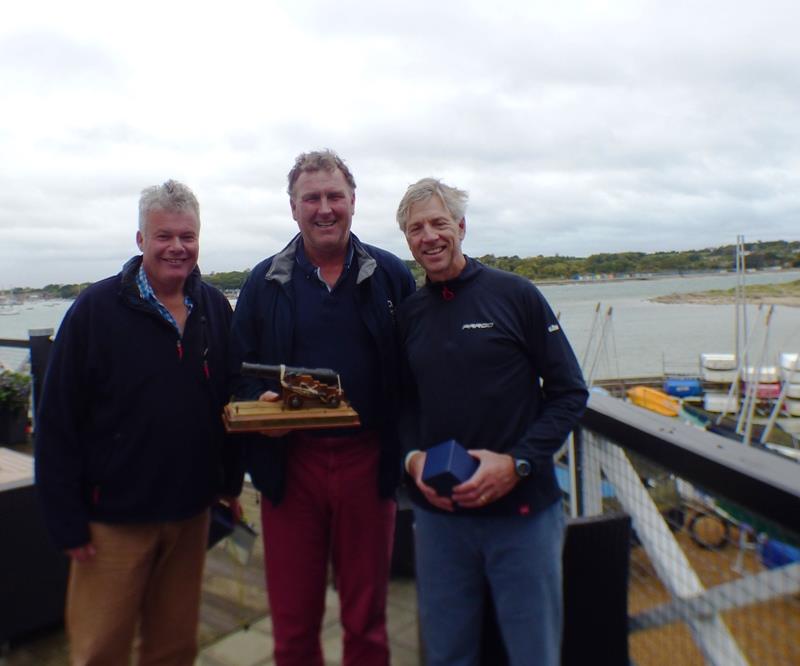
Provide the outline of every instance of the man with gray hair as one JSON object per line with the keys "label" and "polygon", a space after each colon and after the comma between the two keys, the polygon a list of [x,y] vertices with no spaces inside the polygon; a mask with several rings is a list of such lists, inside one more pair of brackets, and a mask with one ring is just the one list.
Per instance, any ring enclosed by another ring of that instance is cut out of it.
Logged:
{"label": "man with gray hair", "polygon": [[197,266],[200,225],[198,201],[189,187],[171,180],[141,192],[136,242],[142,254],[129,259],[119,274],[96,283],[84,290],[66,314],[54,342],[37,417],[36,450],[36,481],[47,525],[55,543],[71,557],[66,616],[72,664],[129,664],[135,631],[139,630],[138,664],[192,665],[196,657],[200,588],[209,528],[209,504],[223,496],[237,515],[242,474],[235,445],[226,440],[220,413],[228,397],[227,359],[231,307],[223,294],[201,280]]}
{"label": "man with gray hair", "polygon": [[[487,581],[497,610],[498,623],[512,666],[558,664],[562,620],[561,567],[564,521],[552,458],[581,416],[588,396],[578,363],[557,320],[540,292],[527,279],[485,266],[462,253],[467,193],[428,177],[410,186],[400,203],[396,217],[414,257],[427,273],[426,285],[403,303],[398,312],[399,333],[410,375],[409,423],[417,425],[406,443],[405,465],[414,506],[418,599],[427,666],[464,666],[478,663],[485,587]],[[452,489],[452,495],[441,495],[423,480],[428,448],[454,439],[477,463],[473,475]]]}
{"label": "man with gray hair", "polygon": [[[263,496],[262,515],[267,583],[273,629],[275,659],[278,666],[323,666],[320,636],[329,566],[332,562],[341,608],[345,666],[389,666],[385,611],[395,515],[394,493],[400,477],[400,449],[396,429],[398,354],[394,325],[394,310],[415,288],[409,269],[394,255],[362,242],[350,231],[355,207],[355,181],[346,164],[331,150],[300,154],[288,176],[289,206],[300,231],[284,249],[255,266],[241,291],[233,319],[232,340],[235,368],[244,362],[330,368],[340,373],[344,391],[361,418],[359,428],[296,431],[269,441],[253,441],[246,449],[247,470]],[[235,392],[243,399],[275,400],[279,386],[266,380],[240,377]]]}

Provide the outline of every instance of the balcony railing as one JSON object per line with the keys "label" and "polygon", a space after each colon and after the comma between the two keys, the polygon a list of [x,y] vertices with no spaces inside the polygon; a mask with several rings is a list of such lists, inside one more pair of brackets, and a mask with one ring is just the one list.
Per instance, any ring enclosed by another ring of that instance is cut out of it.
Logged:
{"label": "balcony railing", "polygon": [[[34,329],[29,331],[29,339],[10,339],[0,338],[0,347],[20,350],[28,358],[30,365],[30,372],[32,380],[32,393],[31,408],[33,425],[35,426],[35,409],[36,401],[41,392],[43,382],[48,363],[53,340],[53,329]],[[4,443],[0,439],[0,444]]]}
{"label": "balcony railing", "polygon": [[638,666],[654,664],[709,664],[720,666],[747,664],[800,664],[800,465],[791,460],[729,440],[671,418],[663,417],[611,397],[594,394],[570,453],[574,462],[570,476],[563,474],[572,515],[594,515],[622,509],[631,516],[635,535],[631,548],[628,597],[630,658]]}

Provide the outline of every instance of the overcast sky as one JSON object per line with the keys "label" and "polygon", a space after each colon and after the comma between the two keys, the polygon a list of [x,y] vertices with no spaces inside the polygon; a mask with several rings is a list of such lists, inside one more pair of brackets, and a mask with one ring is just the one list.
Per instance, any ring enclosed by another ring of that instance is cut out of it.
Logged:
{"label": "overcast sky", "polygon": [[333,147],[348,163],[358,182],[354,231],[364,240],[410,257],[393,215],[407,184],[429,175],[470,191],[465,249],[468,254],[585,256],[599,252],[693,249],[733,243],[740,232],[749,240],[800,239],[800,4],[794,1],[627,2],[414,0],[385,4],[378,0],[218,2],[41,2],[6,2],[0,16],[0,288],[92,281],[117,272],[125,258],[135,254],[136,207],[141,188],[175,177],[193,188],[202,204],[201,266],[204,272],[246,269],[281,248],[296,230],[285,193],[286,175],[298,152]]}

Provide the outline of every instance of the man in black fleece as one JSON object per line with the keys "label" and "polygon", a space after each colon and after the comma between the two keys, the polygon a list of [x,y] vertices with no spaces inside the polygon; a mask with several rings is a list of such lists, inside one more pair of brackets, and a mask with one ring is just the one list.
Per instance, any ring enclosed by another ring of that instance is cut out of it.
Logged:
{"label": "man in black fleece", "polygon": [[242,476],[234,444],[226,440],[220,413],[228,396],[227,361],[231,308],[223,293],[202,282],[197,265],[200,226],[198,201],[187,186],[172,180],[142,191],[136,240],[142,254],[127,261],[121,272],[84,290],[65,316],[55,340],[38,413],[36,440],[36,484],[52,539],[71,559],[66,615],[72,664],[128,664],[135,631],[139,627],[138,664],[190,665],[194,663],[202,571],[208,535],[208,507],[216,497],[225,495],[237,515]]}
{"label": "man in black fleece", "polygon": [[[427,664],[437,666],[478,663],[484,581],[488,581],[497,611],[500,628],[512,664],[559,664],[562,619],[561,568],[564,522],[552,458],[580,417],[588,396],[578,363],[560,325],[540,292],[527,279],[486,267],[462,253],[467,193],[429,178],[410,185],[398,208],[397,219],[416,261],[426,270],[426,285],[405,301],[398,312],[400,333],[413,387],[405,461],[415,508],[418,592]],[[442,497],[421,480],[428,447],[455,438],[480,464],[470,479],[454,488],[452,497]]]}

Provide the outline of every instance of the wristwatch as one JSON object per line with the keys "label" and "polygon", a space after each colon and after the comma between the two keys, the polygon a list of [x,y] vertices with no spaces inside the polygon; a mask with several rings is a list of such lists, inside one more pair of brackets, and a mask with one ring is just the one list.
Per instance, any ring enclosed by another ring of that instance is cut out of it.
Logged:
{"label": "wristwatch", "polygon": [[531,463],[527,459],[519,458],[515,458],[514,461],[515,471],[517,476],[521,479],[523,479],[529,476],[532,470]]}

